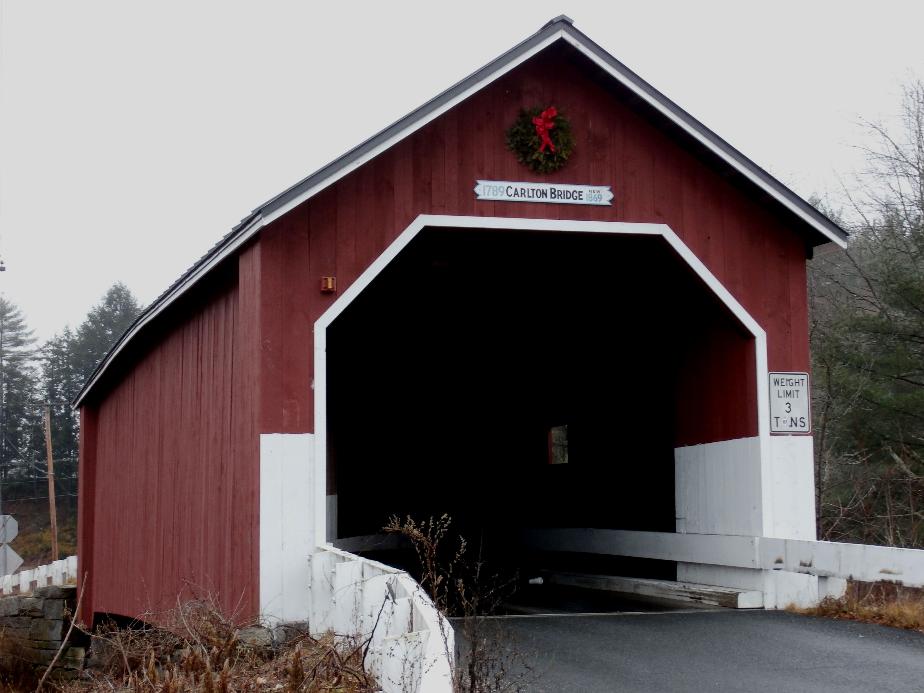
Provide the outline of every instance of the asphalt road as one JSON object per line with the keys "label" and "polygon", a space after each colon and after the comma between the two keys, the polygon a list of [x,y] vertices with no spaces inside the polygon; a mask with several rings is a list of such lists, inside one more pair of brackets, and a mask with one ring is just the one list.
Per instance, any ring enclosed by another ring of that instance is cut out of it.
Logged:
{"label": "asphalt road", "polygon": [[702,693],[706,692],[777,693],[794,692],[819,693],[924,692],[924,635],[880,626],[799,616],[783,612],[763,611],[700,610],[599,615],[508,616],[491,621],[503,634],[501,641],[513,649],[531,666],[526,690],[540,692]]}

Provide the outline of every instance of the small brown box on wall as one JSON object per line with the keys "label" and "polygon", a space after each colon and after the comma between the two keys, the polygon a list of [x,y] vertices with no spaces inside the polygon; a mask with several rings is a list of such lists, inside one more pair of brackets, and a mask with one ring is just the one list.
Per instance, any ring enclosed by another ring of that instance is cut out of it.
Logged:
{"label": "small brown box on wall", "polygon": [[330,276],[321,277],[320,284],[320,288],[322,293],[332,293],[336,292],[336,277]]}

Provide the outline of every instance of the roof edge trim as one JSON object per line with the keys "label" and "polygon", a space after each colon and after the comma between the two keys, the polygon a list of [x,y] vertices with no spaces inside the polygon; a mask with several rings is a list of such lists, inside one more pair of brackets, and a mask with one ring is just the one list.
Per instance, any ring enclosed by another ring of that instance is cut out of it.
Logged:
{"label": "roof edge trim", "polygon": [[[426,125],[472,95],[498,79],[553,43],[564,38],[564,32],[558,29],[545,36],[538,34],[519,46],[463,80],[341,157],[255,210],[263,215],[267,225],[282,216]],[[520,51],[517,55],[511,56],[515,51]]]}
{"label": "roof edge trim", "polygon": [[122,335],[93,372],[72,402],[72,408],[77,409],[95,385],[103,376],[109,365],[126,346],[133,337],[149,323],[190,289],[215,266],[235,252],[265,225],[261,215],[254,215],[238,225],[238,232],[228,237],[227,242],[207,256],[204,262],[197,266],[185,277],[151,304]]}
{"label": "roof edge trim", "polygon": [[379,154],[435,119],[464,99],[483,88],[556,41],[564,40],[683,131],[821,235],[841,247],[846,247],[847,234],[836,224],[777,179],[755,163],[615,58],[580,30],[576,29],[566,16],[551,21],[538,32],[414,111],[254,210],[264,216],[267,224],[282,216]]}
{"label": "roof edge trim", "polygon": [[561,33],[566,41],[659,112],[713,153],[818,232],[844,249],[848,236],[842,229],[798,195],[715,133],[614,58],[609,53],[578,30],[573,29]]}

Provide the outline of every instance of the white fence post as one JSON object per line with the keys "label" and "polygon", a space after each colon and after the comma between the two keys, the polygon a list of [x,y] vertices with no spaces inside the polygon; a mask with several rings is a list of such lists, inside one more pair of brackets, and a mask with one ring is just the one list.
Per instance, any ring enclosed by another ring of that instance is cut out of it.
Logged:
{"label": "white fence post", "polygon": [[27,570],[23,570],[13,575],[7,575],[0,577],[0,596],[11,595],[16,590],[20,593],[28,593],[34,589],[50,585],[61,586],[76,578],[77,568],[77,556],[69,556],[69,557]]}

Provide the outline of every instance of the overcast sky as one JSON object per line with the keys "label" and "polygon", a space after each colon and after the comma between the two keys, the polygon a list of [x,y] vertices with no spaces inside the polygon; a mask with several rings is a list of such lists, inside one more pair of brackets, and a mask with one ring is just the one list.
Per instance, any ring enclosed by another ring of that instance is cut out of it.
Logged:
{"label": "overcast sky", "polygon": [[841,179],[862,166],[860,119],[887,120],[897,111],[903,85],[924,74],[924,3],[919,2],[580,2],[573,0],[515,2],[310,2],[76,1],[0,0],[0,253],[9,268],[0,277],[0,292],[23,308],[38,337],[47,338],[67,324],[76,325],[113,282],[123,280],[143,302],[149,302],[250,210],[465,76],[565,12],[577,27],[704,123],[804,196],[837,191]]}

